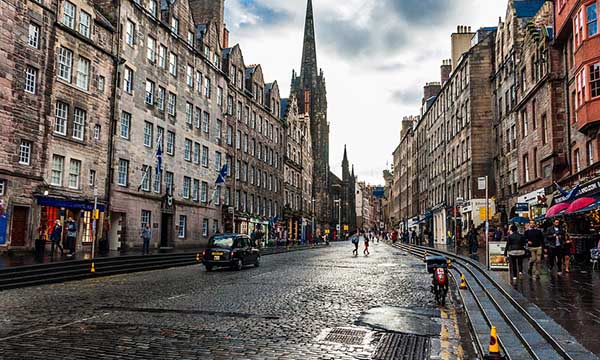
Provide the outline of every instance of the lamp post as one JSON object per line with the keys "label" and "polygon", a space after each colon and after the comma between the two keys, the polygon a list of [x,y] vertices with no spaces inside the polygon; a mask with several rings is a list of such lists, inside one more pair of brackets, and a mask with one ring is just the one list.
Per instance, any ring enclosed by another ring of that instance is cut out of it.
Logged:
{"label": "lamp post", "polygon": [[458,251],[458,231],[457,216],[458,208],[463,205],[462,204],[464,200],[462,197],[457,197],[455,201],[455,204],[453,209],[454,213],[454,246],[455,252],[457,255]]}
{"label": "lamp post", "polygon": [[312,233],[313,243],[315,240],[315,207],[316,199],[314,198],[311,199],[312,207]]}
{"label": "lamp post", "polygon": [[333,200],[335,201],[333,202],[338,204],[338,229],[337,234],[338,232],[338,240],[342,239],[341,238],[340,234],[341,232],[341,199]]}

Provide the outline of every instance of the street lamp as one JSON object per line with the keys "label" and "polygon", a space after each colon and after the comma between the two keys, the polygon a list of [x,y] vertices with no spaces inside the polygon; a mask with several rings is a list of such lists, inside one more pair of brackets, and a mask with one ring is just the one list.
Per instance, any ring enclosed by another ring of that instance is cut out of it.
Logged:
{"label": "street lamp", "polygon": [[455,252],[457,255],[458,251],[458,240],[457,221],[457,217],[458,207],[461,206],[464,200],[462,197],[457,197],[455,203],[453,211],[454,211],[454,244]]}
{"label": "street lamp", "polygon": [[335,201],[333,202],[338,204],[338,240],[342,239],[341,238],[340,234],[341,232],[341,199],[333,200]]}
{"label": "street lamp", "polygon": [[315,240],[315,207],[316,199],[314,198],[311,199],[312,207],[312,231],[313,243]]}

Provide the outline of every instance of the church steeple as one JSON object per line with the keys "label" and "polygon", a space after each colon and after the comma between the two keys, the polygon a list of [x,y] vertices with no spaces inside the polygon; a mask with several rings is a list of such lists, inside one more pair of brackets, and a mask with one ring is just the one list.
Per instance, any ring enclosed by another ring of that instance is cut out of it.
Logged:
{"label": "church steeple", "polygon": [[344,151],[342,163],[342,176],[343,180],[346,180],[350,175],[348,158],[347,154],[346,145],[344,145]]}
{"label": "church steeple", "polygon": [[316,85],[316,79],[318,75],[318,71],[316,53],[316,47],[312,1],[313,0],[308,0],[307,5],[305,24],[303,45],[301,69],[301,74],[305,87],[313,85]]}

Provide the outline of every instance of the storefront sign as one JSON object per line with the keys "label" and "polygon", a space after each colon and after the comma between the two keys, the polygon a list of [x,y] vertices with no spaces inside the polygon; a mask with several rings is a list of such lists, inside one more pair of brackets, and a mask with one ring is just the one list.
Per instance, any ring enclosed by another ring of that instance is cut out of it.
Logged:
{"label": "storefront sign", "polygon": [[525,203],[516,203],[515,206],[515,212],[519,213],[524,212],[528,213],[529,211],[529,203]]}
{"label": "storefront sign", "polygon": [[[567,200],[570,196],[570,200],[572,200],[579,197],[588,196],[592,195],[600,191],[600,177],[589,182],[583,184],[577,189],[577,193],[571,196],[567,195],[558,196],[553,199],[553,205]],[[573,191],[574,189],[570,190]]]}
{"label": "storefront sign", "polygon": [[504,251],[506,246],[506,242],[495,242],[491,241],[488,246],[489,248],[489,257],[488,261],[490,269],[495,270],[508,270],[509,267],[508,258],[504,256]]}

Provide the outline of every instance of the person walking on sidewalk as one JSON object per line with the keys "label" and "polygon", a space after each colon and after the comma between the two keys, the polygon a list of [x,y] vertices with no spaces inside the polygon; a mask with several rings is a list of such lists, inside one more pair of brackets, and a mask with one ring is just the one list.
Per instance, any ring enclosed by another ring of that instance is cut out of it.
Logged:
{"label": "person walking on sidewalk", "polygon": [[363,253],[366,257],[367,256],[370,254],[368,249],[369,247],[369,238],[368,234],[365,233],[364,240],[364,249]]}
{"label": "person walking on sidewalk", "polygon": [[148,255],[149,253],[150,242],[152,235],[152,231],[148,222],[142,230],[141,235],[143,242],[143,255]]}
{"label": "person walking on sidewalk", "polygon": [[62,246],[61,245],[62,235],[62,231],[63,229],[60,223],[60,220],[57,219],[51,231],[50,237],[51,243],[51,257],[55,256],[54,255],[55,246],[56,246],[58,251],[59,249],[61,253],[61,256],[64,255],[64,250]]}
{"label": "person walking on sidewalk", "polygon": [[552,226],[547,230],[545,242],[545,247],[544,252],[548,254],[548,265],[549,271],[553,271],[552,270],[556,261],[557,269],[557,274],[558,276],[562,275],[563,246],[565,239],[565,234],[563,230],[560,225],[560,219],[555,219]]}
{"label": "person walking on sidewalk", "polygon": [[515,225],[511,225],[509,229],[509,234],[506,245],[505,250],[505,256],[508,255],[510,263],[510,270],[513,281],[517,279],[517,275],[520,279],[523,275],[523,259],[526,253],[525,248],[525,239],[522,235],[518,233],[517,227]]}
{"label": "person walking on sidewalk", "polygon": [[529,224],[528,230],[526,230],[524,235],[527,242],[529,251],[530,251],[531,255],[528,266],[528,274],[532,276],[532,271],[535,265],[535,276],[538,280],[540,277],[540,273],[541,263],[543,255],[544,235],[542,231],[537,227],[535,221],[531,220]]}
{"label": "person walking on sidewalk", "polygon": [[69,217],[66,223],[67,237],[67,244],[69,251],[69,256],[75,256],[76,241],[77,235],[77,224],[73,219],[72,217]]}

